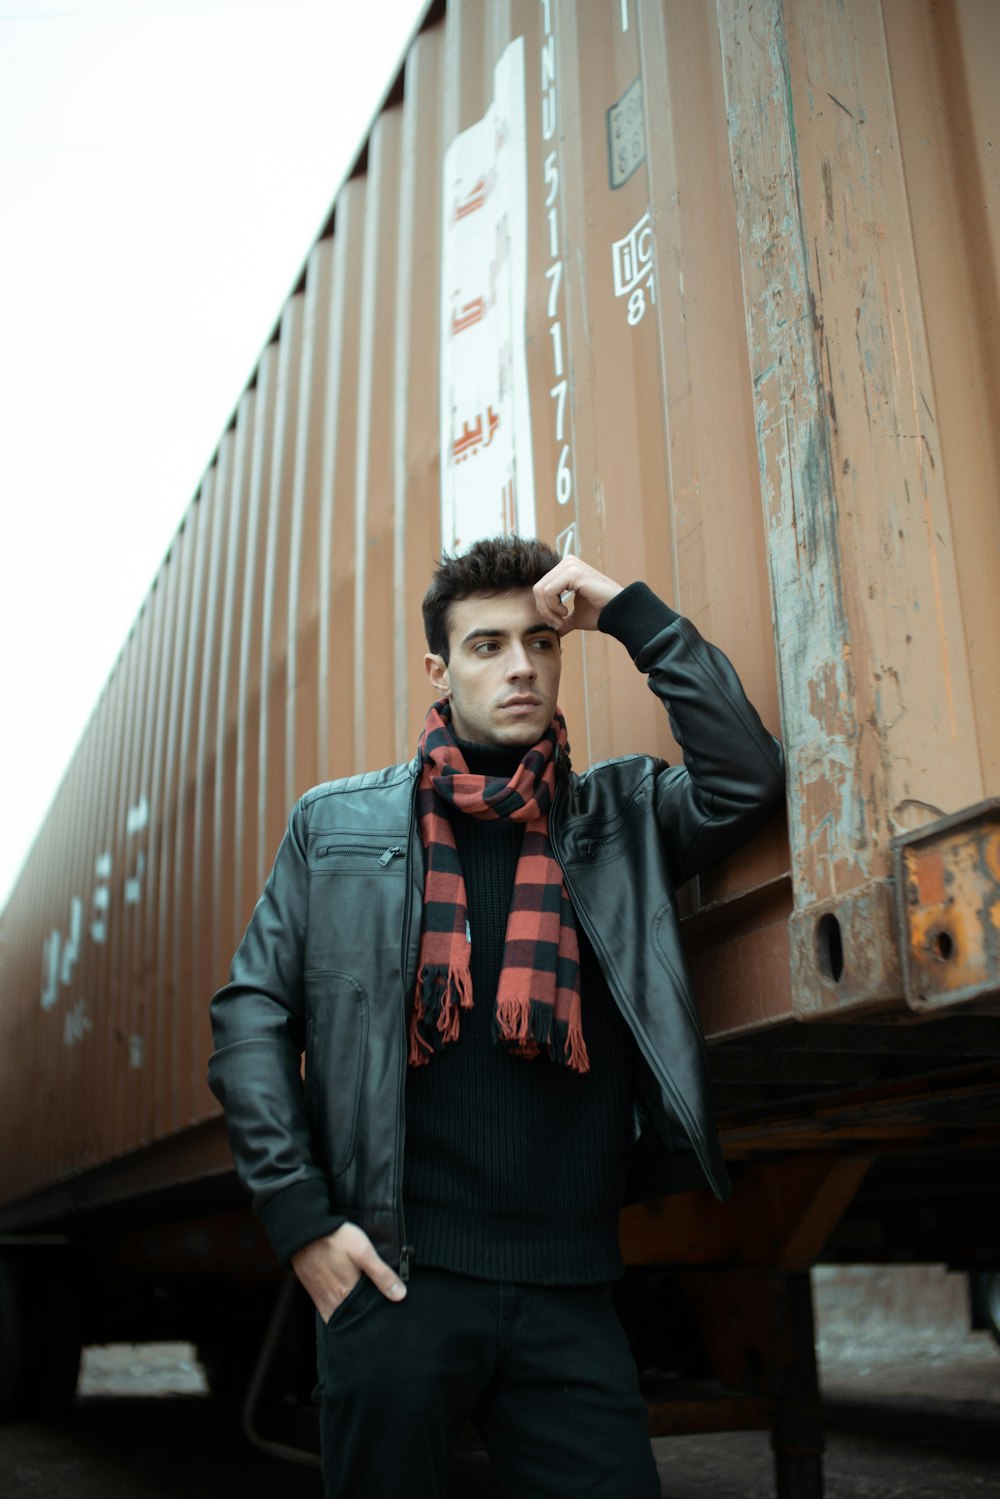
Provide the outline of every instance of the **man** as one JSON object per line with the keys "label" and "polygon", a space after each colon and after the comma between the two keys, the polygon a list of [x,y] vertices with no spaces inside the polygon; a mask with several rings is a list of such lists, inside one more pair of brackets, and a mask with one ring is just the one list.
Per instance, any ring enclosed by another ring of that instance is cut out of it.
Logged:
{"label": "man", "polygon": [[[634,1142],[649,1168],[649,1141],[657,1140],[656,1191],[707,1182],[721,1197],[728,1184],[709,1104],[703,1043],[679,945],[673,888],[743,843],[782,799],[781,752],[746,699],[729,661],[640,582],[626,587],[537,541],[497,537],[439,565],[424,601],[427,675],[435,697],[413,762],[317,787],[297,803],[273,869],[212,1014],[216,1046],[209,1081],[225,1107],[235,1161],[280,1258],[290,1263],[316,1305],[324,1478],[328,1496],[443,1496],[450,1454],[467,1419],[473,1421],[511,1496],[655,1496],[660,1493],[634,1368],[608,1286],[622,1273],[616,1226]],[[598,628],[619,638],[667,708],[685,766],[634,755],[573,774],[558,696],[562,641],[573,630]]]}

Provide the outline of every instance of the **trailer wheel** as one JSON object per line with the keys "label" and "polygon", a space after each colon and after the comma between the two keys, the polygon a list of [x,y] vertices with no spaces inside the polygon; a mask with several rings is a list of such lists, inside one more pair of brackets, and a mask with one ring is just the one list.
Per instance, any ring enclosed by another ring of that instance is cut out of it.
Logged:
{"label": "trailer wheel", "polygon": [[25,1313],[26,1302],[22,1292],[22,1283],[15,1264],[9,1256],[0,1257],[0,1421],[8,1421],[22,1413],[28,1341]]}
{"label": "trailer wheel", "polygon": [[974,1325],[989,1330],[1000,1346],[1000,1270],[973,1272],[971,1278],[972,1301],[974,1310]]}
{"label": "trailer wheel", "polygon": [[81,1355],[79,1304],[73,1283],[62,1273],[66,1262],[43,1256],[31,1268],[21,1256],[7,1255],[0,1257],[0,1421],[62,1414],[69,1406],[75,1394]]}
{"label": "trailer wheel", "polygon": [[255,1367],[266,1328],[266,1321],[248,1309],[239,1320],[233,1319],[203,1332],[197,1343],[197,1355],[213,1398],[230,1404],[242,1404]]}
{"label": "trailer wheel", "polygon": [[25,1353],[25,1411],[32,1416],[53,1416],[63,1414],[72,1403],[77,1386],[82,1350],[79,1291],[74,1279],[66,1274],[68,1261],[61,1253],[58,1259],[41,1258],[30,1285],[29,1343]]}
{"label": "trailer wheel", "polygon": [[212,1397],[226,1403],[239,1404],[243,1401],[255,1361],[255,1353],[247,1348],[235,1348],[223,1338],[215,1337],[200,1341],[197,1345],[197,1355]]}

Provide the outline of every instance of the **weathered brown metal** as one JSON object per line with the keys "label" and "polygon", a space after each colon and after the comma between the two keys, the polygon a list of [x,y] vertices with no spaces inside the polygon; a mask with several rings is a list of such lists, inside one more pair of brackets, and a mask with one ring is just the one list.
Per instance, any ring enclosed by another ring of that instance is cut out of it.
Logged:
{"label": "weathered brown metal", "polygon": [[[522,0],[475,6],[454,3],[432,9],[263,353],[116,665],[0,922],[1,1198],[20,1200],[216,1117],[206,1086],[207,1007],[266,875],[292,800],[312,782],[409,756],[427,704],[418,603],[441,542],[441,386],[445,337],[445,151],[491,106],[495,67],[513,42],[523,47],[526,283],[523,337],[536,529],[625,581],[641,575],[728,651],[769,727],[783,732],[790,764],[789,818],[681,895],[698,997],[709,1038],[742,1037],[766,1056],[771,1026],[948,1011],[996,986],[987,842],[921,843],[927,825],[1000,795],[1000,712],[992,658],[1000,624],[997,402],[1000,186],[996,164],[1000,9],[986,0],[617,0]],[[678,757],[663,716],[616,642],[592,635],[566,641],[563,701],[577,765],[638,748]],[[729,1133],[731,1151],[904,1137],[869,1099],[848,1117],[791,1123],[764,1109],[759,1137]],[[942,912],[928,877],[901,927],[894,883],[940,859],[954,872],[948,923],[970,952],[975,920],[984,942],[975,975],[941,953]],[[911,833],[900,867],[892,840]],[[821,1085],[806,1065],[803,1098]]]}
{"label": "weathered brown metal", "polygon": [[896,840],[896,876],[907,1000],[914,1010],[926,1012],[943,1007],[1000,997],[1000,799],[994,799]]}
{"label": "weathered brown metal", "polygon": [[676,1194],[668,1200],[636,1204],[625,1209],[621,1216],[621,1245],[627,1265],[683,1265],[767,1267],[788,1271],[807,1269],[815,1262],[871,1166],[871,1158],[861,1155],[816,1154],[755,1163],[739,1176],[732,1197],[722,1204],[702,1191]]}
{"label": "weathered brown metal", "polygon": [[[43,1179],[42,1187],[0,1206],[0,1226],[3,1232],[24,1233],[35,1225],[55,1221],[72,1223],[77,1215],[91,1215],[109,1209],[120,1210],[137,1199],[152,1200],[181,1188],[197,1186],[222,1187],[232,1184],[232,1162],[223,1120],[219,1117],[122,1153],[121,1157],[95,1165],[89,1170],[69,1176],[52,1169]],[[211,1202],[208,1210],[214,1210],[219,1203]]]}
{"label": "weathered brown metal", "polygon": [[832,1100],[806,1099],[782,1109],[761,1109],[723,1116],[721,1133],[728,1158],[740,1159],[768,1152],[794,1154],[844,1147],[896,1152],[933,1144],[957,1151],[983,1149],[1000,1144],[1000,1062],[993,1059],[980,1063],[844,1091]]}
{"label": "weathered brown metal", "polygon": [[[996,706],[988,641],[996,639],[996,583],[980,588],[997,557],[997,446],[987,394],[995,389],[996,353],[981,346],[997,297],[995,243],[1000,184],[990,158],[998,104],[985,79],[1000,53],[1000,13],[990,4],[876,5],[860,0],[831,8],[818,0],[759,6],[737,0],[719,5],[736,198],[786,735],[790,750],[790,841],[797,920],[792,925],[794,1002],[800,1012],[852,1010],[899,999],[889,879],[892,835],[980,799],[996,779]],[[824,973],[824,934],[839,924],[840,975]],[[938,223],[956,260],[944,259]],[[834,909],[848,896],[843,924]]]}
{"label": "weathered brown metal", "polygon": [[645,1388],[650,1437],[705,1434],[723,1431],[763,1430],[771,1427],[775,1416],[775,1401],[769,1397],[730,1393],[700,1392],[686,1398],[662,1399],[655,1385]]}

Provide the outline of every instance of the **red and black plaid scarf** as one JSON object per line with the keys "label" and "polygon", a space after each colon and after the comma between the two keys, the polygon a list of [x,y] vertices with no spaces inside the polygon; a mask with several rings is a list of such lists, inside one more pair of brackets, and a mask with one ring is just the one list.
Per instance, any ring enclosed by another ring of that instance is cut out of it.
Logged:
{"label": "red and black plaid scarf", "polygon": [[579,981],[579,950],[573,909],[548,837],[548,816],[555,788],[555,748],[567,748],[565,721],[558,710],[541,740],[525,752],[511,779],[471,774],[452,733],[448,702],[439,701],[430,708],[419,743],[421,771],[417,795],[417,815],[426,858],[422,928],[416,993],[411,1020],[409,1058],[411,1065],[424,1065],[435,1051],[459,1036],[459,1010],[473,1006],[465,884],[452,829],[439,797],[469,815],[486,818],[508,817],[527,823],[516,871],[494,1016],[495,1032],[509,1049],[530,1060],[544,1049],[553,1060],[584,1074],[590,1067],[582,1032]]}

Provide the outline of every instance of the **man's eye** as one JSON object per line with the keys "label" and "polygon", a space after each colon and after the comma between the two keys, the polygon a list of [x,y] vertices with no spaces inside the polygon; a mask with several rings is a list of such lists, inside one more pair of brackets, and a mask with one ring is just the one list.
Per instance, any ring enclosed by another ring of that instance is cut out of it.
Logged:
{"label": "man's eye", "polygon": [[554,642],[548,637],[538,637],[532,642],[536,649],[547,651],[552,649]]}
{"label": "man's eye", "polygon": [[499,647],[497,642],[493,641],[482,641],[474,648],[477,655],[485,655],[494,653]]}

